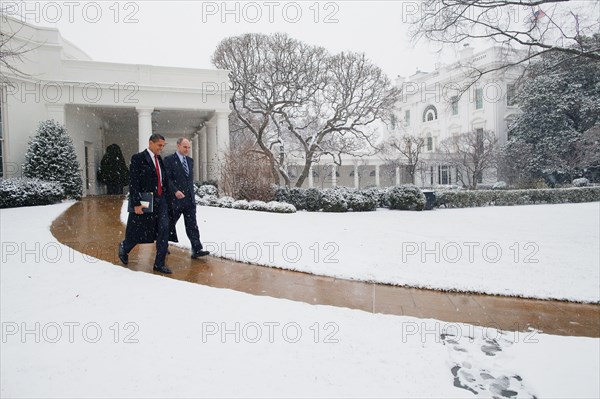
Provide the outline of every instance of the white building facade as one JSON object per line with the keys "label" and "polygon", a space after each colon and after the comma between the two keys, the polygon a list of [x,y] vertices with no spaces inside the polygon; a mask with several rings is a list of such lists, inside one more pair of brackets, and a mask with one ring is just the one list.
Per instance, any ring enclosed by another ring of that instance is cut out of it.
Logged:
{"label": "white building facade", "polygon": [[[403,93],[391,125],[380,125],[379,132],[383,141],[393,137],[398,139],[404,135],[423,138],[426,143],[419,159],[423,162],[415,175],[415,184],[421,187],[430,187],[454,185],[462,185],[455,167],[443,163],[440,154],[440,144],[443,140],[462,133],[485,131],[492,131],[496,136],[500,146],[507,142],[507,127],[519,112],[514,100],[514,85],[523,70],[517,68],[503,69],[483,75],[479,80],[460,95],[461,91],[472,78],[473,71],[494,69],[505,63],[507,56],[503,50],[496,47],[474,54],[472,47],[464,47],[460,54],[460,59],[453,64],[440,66],[430,73],[419,72],[407,78],[397,77],[396,84]],[[314,165],[312,177],[305,186],[330,187],[336,185],[360,188],[410,183],[411,179],[403,166],[401,158],[392,163],[393,154],[366,157],[344,157],[341,166],[328,163]],[[495,170],[481,177],[481,183],[491,183],[498,180]]]}
{"label": "white building facade", "polygon": [[0,176],[5,177],[18,177],[22,175],[22,165],[30,137],[34,136],[40,122],[51,118],[66,126],[67,132],[74,142],[84,183],[84,193],[88,195],[103,194],[104,186],[96,182],[96,172],[107,146],[114,143],[120,146],[128,164],[131,155],[145,149],[152,133],[162,134],[168,140],[164,154],[174,153],[176,138],[183,136],[192,141],[192,156],[195,160],[195,175],[198,180],[218,179],[221,161],[229,146],[229,106],[232,93],[229,89],[228,71],[215,69],[210,70],[99,62],[93,60],[81,50],[62,37],[57,29],[34,26],[14,18],[3,16],[1,28],[4,34],[11,36],[10,48],[26,50],[20,60],[16,59],[12,63],[22,74],[4,70],[2,74],[11,82],[0,87]]}

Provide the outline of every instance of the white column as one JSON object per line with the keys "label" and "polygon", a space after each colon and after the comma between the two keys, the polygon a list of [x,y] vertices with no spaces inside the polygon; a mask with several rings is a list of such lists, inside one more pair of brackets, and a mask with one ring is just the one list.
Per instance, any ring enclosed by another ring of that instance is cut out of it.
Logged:
{"label": "white column", "polygon": [[207,180],[207,161],[208,157],[207,152],[207,129],[204,125],[200,131],[198,139],[199,141],[199,152],[200,180],[203,181]]}
{"label": "white column", "polygon": [[400,185],[400,168],[401,167],[397,166],[395,171],[396,185]]}
{"label": "white column", "polygon": [[194,162],[194,166],[193,175],[194,176],[196,180],[202,180],[200,174],[200,162],[201,162],[199,154],[199,139],[200,131],[198,130],[194,136],[192,140],[192,150]]}
{"label": "white column", "polygon": [[148,108],[136,107],[138,114],[138,149],[140,152],[144,150],[148,147],[148,143],[149,139],[152,134],[152,123],[151,116],[154,109],[152,108]]}
{"label": "white column", "polygon": [[218,171],[218,161],[217,124],[214,122],[210,121],[206,123],[207,131],[207,178],[217,180],[218,176],[217,169]]}
{"label": "white column", "polygon": [[358,164],[355,164],[354,167],[354,186],[357,190],[359,187],[359,175]]}
{"label": "white column", "polygon": [[228,118],[229,112],[218,111],[220,112],[216,112],[217,134],[217,150],[219,165],[223,163],[225,158],[224,155],[228,152],[230,147],[229,132],[229,125]]}
{"label": "white column", "polygon": [[311,164],[309,168],[308,178],[308,182],[309,188],[313,188],[313,167]]}
{"label": "white column", "polygon": [[337,166],[338,165],[334,164],[332,166],[332,172],[331,170],[332,178],[332,187],[338,186],[337,185]]}
{"label": "white column", "polygon": [[375,165],[375,181],[376,187],[380,187],[380,167],[379,165]]}

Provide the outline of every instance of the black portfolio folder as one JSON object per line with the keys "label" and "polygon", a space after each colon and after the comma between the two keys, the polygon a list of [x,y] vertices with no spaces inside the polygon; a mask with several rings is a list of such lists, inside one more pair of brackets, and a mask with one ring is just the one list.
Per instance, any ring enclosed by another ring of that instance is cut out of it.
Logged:
{"label": "black portfolio folder", "polygon": [[[154,201],[153,192],[141,192],[140,195],[140,202],[144,205],[148,205],[148,206],[141,209],[145,213],[152,213],[153,211],[153,203]],[[130,200],[129,203],[128,212],[132,212],[131,213],[135,212],[135,211]]]}

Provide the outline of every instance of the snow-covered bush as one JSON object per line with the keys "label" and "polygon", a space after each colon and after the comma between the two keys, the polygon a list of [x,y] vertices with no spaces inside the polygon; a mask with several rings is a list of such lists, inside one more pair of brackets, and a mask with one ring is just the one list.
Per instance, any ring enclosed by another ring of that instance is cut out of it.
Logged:
{"label": "snow-covered bush", "polygon": [[233,203],[232,206],[233,209],[245,210],[249,209],[249,205],[248,201],[244,200],[238,200]]}
{"label": "snow-covered bush", "polygon": [[436,201],[435,206],[438,207],[458,208],[487,206],[493,204],[498,192],[490,190],[476,190],[472,191],[462,190],[451,190],[449,191],[436,191]]}
{"label": "snow-covered bush", "polygon": [[220,206],[218,197],[214,195],[205,195],[207,196],[199,197],[196,202],[197,205],[206,206],[211,206],[218,207]]}
{"label": "snow-covered bush", "polygon": [[304,193],[304,206],[307,211],[319,211],[322,206],[322,194],[320,190],[316,188],[307,188]]}
{"label": "snow-covered bush", "polygon": [[586,178],[577,178],[572,181],[573,186],[578,187],[584,187],[589,185],[589,180]]}
{"label": "snow-covered bush", "polygon": [[387,192],[387,188],[367,188],[359,191],[359,193],[377,202],[377,207],[381,207],[384,208],[390,206],[385,201],[385,193]]}
{"label": "snow-covered bush", "polygon": [[5,208],[29,206],[53,204],[59,202],[64,196],[64,191],[60,183],[54,182],[43,181],[39,179],[31,178],[10,178],[6,179],[0,178],[0,208]]}
{"label": "snow-covered bush", "polygon": [[202,193],[206,195],[202,196],[197,195],[196,200],[197,205],[206,206],[237,209],[240,210],[250,210],[281,213],[292,213],[296,212],[296,208],[290,204],[273,201],[266,203],[263,201],[258,201],[236,200],[232,197],[226,196],[220,198],[215,195],[205,193],[216,192],[209,187],[216,188],[210,184],[196,188],[202,188],[201,194]]}
{"label": "snow-covered bush", "polygon": [[402,185],[389,188],[386,194],[386,200],[389,204],[389,209],[412,210],[422,211],[424,209],[426,202],[425,196],[419,188],[413,185]]}
{"label": "snow-covered bush", "polygon": [[261,211],[269,211],[269,208],[267,204],[263,201],[253,200],[254,201],[250,201],[248,206],[248,210]]}
{"label": "snow-covered bush", "polygon": [[288,203],[284,203],[276,201],[272,201],[267,203],[270,212],[279,213],[294,213],[296,212],[296,208],[292,205]]}
{"label": "snow-covered bush", "polygon": [[508,186],[506,182],[502,181],[497,181],[499,182],[494,183],[491,188],[494,190],[503,190],[508,189]]}
{"label": "snow-covered bush", "polygon": [[[295,209],[301,210],[306,208],[307,195],[307,191],[312,189],[305,189],[294,187],[291,188],[286,186],[281,187],[274,188],[274,194],[275,202],[286,203],[293,205]],[[309,192],[311,204],[311,208],[312,207],[314,192]]]}
{"label": "snow-covered bush", "polygon": [[274,196],[276,201],[290,203],[290,188],[287,186],[279,186],[274,189]]}
{"label": "snow-covered bush", "polygon": [[218,201],[219,207],[228,208],[232,208],[234,203],[235,203],[235,199],[233,197],[227,196],[225,196],[218,199]]}
{"label": "snow-covered bush", "polygon": [[321,207],[324,212],[346,212],[348,209],[348,204],[344,197],[342,190],[332,189],[324,189],[321,194]]}
{"label": "snow-covered bush", "polygon": [[349,192],[345,197],[349,208],[353,210],[354,212],[373,211],[377,209],[379,202],[378,198],[372,195],[366,195],[362,193],[358,192]]}
{"label": "snow-covered bush", "polygon": [[57,183],[62,187],[65,198],[80,199],[83,194],[83,182],[74,146],[71,137],[67,135],[66,128],[54,120],[49,120],[40,123],[36,135],[29,142],[23,166],[23,176]]}
{"label": "snow-covered bush", "polygon": [[493,185],[492,183],[478,183],[476,189],[477,190],[481,191],[490,190],[492,189]]}
{"label": "snow-covered bush", "polygon": [[582,187],[578,188],[542,189],[508,190],[487,190],[465,191],[436,191],[436,207],[458,208],[492,206],[528,205],[531,204],[551,204],[570,203],[591,202],[600,201],[600,187]]}
{"label": "snow-covered bush", "polygon": [[305,190],[301,188],[294,187],[289,189],[288,199],[287,202],[295,206],[299,210],[306,209],[306,201]]}
{"label": "snow-covered bush", "polygon": [[201,198],[208,196],[214,196],[218,197],[218,188],[213,185],[201,185],[197,183],[194,184],[195,195]]}

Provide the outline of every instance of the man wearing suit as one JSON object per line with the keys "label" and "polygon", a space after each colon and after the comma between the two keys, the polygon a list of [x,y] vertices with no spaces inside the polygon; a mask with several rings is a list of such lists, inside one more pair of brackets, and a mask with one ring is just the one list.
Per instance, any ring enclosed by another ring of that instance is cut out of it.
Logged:
{"label": "man wearing suit", "polygon": [[200,240],[200,236],[196,218],[196,208],[193,178],[193,159],[188,156],[191,146],[189,140],[182,137],[177,140],[177,151],[173,154],[165,158],[165,163],[169,179],[170,190],[169,199],[171,201],[172,219],[173,226],[175,225],[183,213],[186,233],[191,243],[192,249],[191,257],[195,259],[199,257],[208,255],[210,251],[204,251]]}
{"label": "man wearing suit", "polygon": [[[156,241],[156,255],[153,270],[167,274],[173,273],[164,263],[168,248],[168,240],[177,241],[176,232],[170,232],[168,193],[169,188],[168,175],[162,159],[159,155],[165,146],[165,138],[159,134],[152,134],[149,140],[148,149],[133,155],[131,159],[130,170],[130,189],[129,206],[130,210],[126,228],[125,240],[119,244],[119,259],[127,266],[129,253],[138,243],[151,243]],[[153,212],[149,213],[142,212],[144,207],[141,203],[141,193],[149,193],[153,193]]]}

